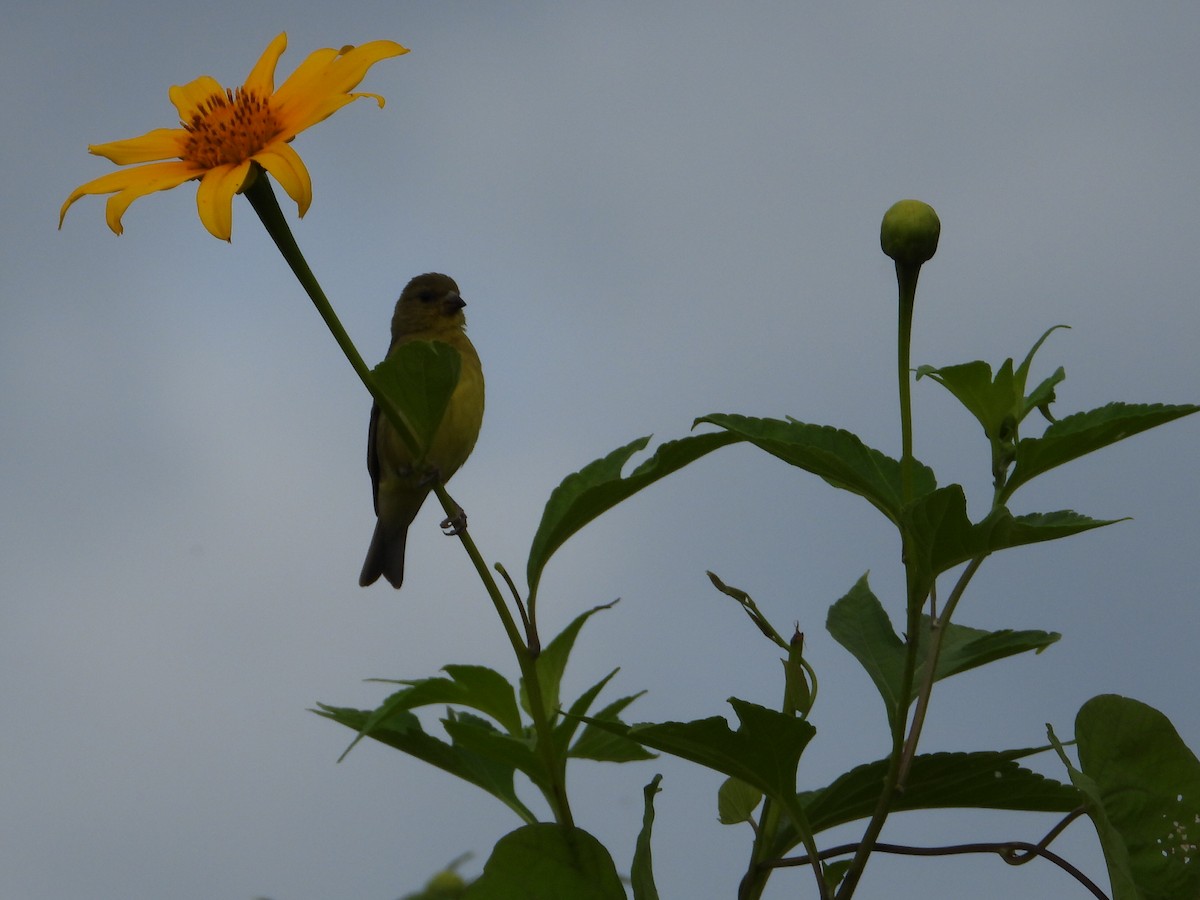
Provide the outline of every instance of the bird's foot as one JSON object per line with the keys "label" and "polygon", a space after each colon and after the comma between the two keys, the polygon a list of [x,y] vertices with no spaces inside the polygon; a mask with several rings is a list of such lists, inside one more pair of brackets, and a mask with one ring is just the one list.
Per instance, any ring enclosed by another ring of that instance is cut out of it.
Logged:
{"label": "bird's foot", "polygon": [[467,517],[465,511],[460,506],[455,515],[443,519],[440,525],[445,535],[450,536],[457,536],[463,533],[467,530]]}

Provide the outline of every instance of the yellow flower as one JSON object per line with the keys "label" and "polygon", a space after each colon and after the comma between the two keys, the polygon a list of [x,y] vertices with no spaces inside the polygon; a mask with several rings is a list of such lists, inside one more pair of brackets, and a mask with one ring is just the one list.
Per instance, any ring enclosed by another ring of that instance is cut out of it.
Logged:
{"label": "yellow flower", "polygon": [[59,228],[70,205],[87,194],[114,194],[107,200],[106,219],[111,230],[120,236],[124,211],[139,197],[198,179],[197,206],[202,224],[216,237],[229,241],[232,227],[232,199],[257,172],[256,163],[276,178],[304,215],[312,201],[311,179],[302,159],[288,144],[295,136],[358,98],[371,97],[383,108],[385,98],[371,93],[351,93],[375,62],[409,52],[393,41],[375,41],[356,47],[316,50],[275,90],[274,71],[288,41],[282,33],[270,43],[240,88],[224,88],[214,79],[205,75],[185,85],[171,87],[168,97],[177,109],[182,128],[158,128],[137,138],[90,146],[88,151],[121,166],[136,166],[97,178],[75,189],[61,207]]}

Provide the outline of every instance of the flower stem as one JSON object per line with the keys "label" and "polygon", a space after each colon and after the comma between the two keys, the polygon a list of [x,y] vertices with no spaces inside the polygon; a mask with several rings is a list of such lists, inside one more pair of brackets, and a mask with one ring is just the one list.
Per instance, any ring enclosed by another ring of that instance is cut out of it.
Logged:
{"label": "flower stem", "polygon": [[920,268],[920,264],[913,266],[896,262],[896,269],[899,297],[898,357],[898,375],[902,441],[901,464],[902,503],[907,504],[913,500],[913,431],[912,427],[910,362],[912,323],[916,289]]}
{"label": "flower stem", "polygon": [[[243,192],[260,218],[287,263],[314,304],[357,375],[383,409],[390,408],[390,404],[376,393],[370,370],[358,352],[304,258],[283,215],[265,171],[259,169]],[[407,431],[400,422],[393,422],[402,431]]]}
{"label": "flower stem", "polygon": [[[355,372],[398,433],[413,441],[399,411],[388,397],[377,389],[372,373],[357,350],[307,263],[280,208],[265,171],[258,169],[243,191],[289,266],[312,301]],[[565,768],[555,754],[551,718],[554,711],[545,709],[545,702],[537,675],[535,656],[524,642],[509,610],[479,551],[464,528],[459,534],[460,540],[475,566],[494,605],[517,658],[525,682],[537,739],[537,748],[542,757],[549,787],[545,792],[557,822],[567,827],[573,827],[573,818],[565,792]],[[433,487],[448,516],[453,517],[462,511],[439,482]]]}
{"label": "flower stem", "polygon": [[[907,767],[906,760],[911,761],[906,729],[912,685],[915,679],[919,635],[920,611],[925,598],[919,594],[912,555],[909,548],[908,528],[902,517],[899,523],[902,541],[902,557],[906,572],[907,647],[900,694],[893,717],[892,748],[888,770],[875,808],[837,893],[838,900],[848,900],[852,897],[888,816],[896,793],[902,789]],[[897,365],[901,426],[901,507],[907,507],[915,498],[910,366],[912,323],[916,289],[921,263],[897,259],[895,265],[898,288],[899,307]]]}

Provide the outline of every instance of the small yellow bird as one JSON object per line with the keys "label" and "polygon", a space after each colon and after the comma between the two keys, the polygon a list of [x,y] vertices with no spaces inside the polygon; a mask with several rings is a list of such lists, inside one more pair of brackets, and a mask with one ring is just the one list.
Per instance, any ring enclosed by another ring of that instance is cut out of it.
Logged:
{"label": "small yellow bird", "polygon": [[406,533],[436,481],[447,482],[472,452],[480,430],[484,408],[484,381],[479,356],[465,332],[464,302],[455,281],[444,274],[430,273],[412,278],[399,297],[392,320],[389,357],[404,343],[419,340],[444,342],[459,352],[461,361],[459,381],[450,398],[443,418],[434,434],[420,472],[414,468],[413,454],[376,405],[372,407],[369,426],[367,462],[372,484],[375,510],[378,520],[359,581],[365,587],[375,582],[381,574],[398,590],[403,582]]}

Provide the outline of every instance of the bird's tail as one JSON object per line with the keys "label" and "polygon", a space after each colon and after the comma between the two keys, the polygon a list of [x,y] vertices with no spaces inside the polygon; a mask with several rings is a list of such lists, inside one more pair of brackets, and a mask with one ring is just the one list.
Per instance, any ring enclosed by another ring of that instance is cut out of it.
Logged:
{"label": "bird's tail", "polygon": [[408,527],[406,522],[400,527],[386,525],[383,520],[378,520],[361,573],[359,584],[364,587],[371,585],[382,575],[394,588],[399,589],[403,583],[406,541]]}

